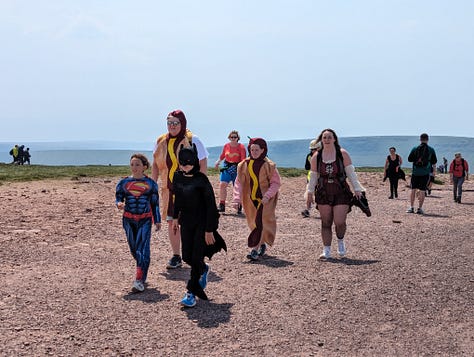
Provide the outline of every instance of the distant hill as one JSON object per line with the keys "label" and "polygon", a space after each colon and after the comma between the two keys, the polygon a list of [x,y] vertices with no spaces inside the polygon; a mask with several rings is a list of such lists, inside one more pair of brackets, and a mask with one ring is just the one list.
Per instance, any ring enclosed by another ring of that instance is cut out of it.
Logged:
{"label": "distant hill", "polygon": [[[92,142],[85,141],[83,142],[36,142],[20,143],[30,148],[33,164],[54,165],[86,165],[90,164],[105,165],[127,165],[131,154],[138,151],[146,154],[151,159],[151,152],[144,143]],[[403,167],[412,167],[406,160],[411,148],[419,143],[419,136],[372,136],[368,137],[345,137],[339,138],[341,146],[348,150],[356,167],[383,167],[390,146],[395,146],[404,160]],[[306,155],[309,151],[308,147],[311,138],[306,139],[269,142],[269,157],[276,162],[279,167],[288,167],[303,168]],[[445,136],[432,136],[429,144],[434,147],[437,153],[440,162],[444,155],[450,162],[454,156],[454,153],[460,151],[467,160],[474,168],[474,138]],[[0,162],[11,162],[11,157],[8,153],[14,144],[2,142],[0,146]],[[208,148],[209,154],[209,166],[213,166],[221,152],[222,146]]]}

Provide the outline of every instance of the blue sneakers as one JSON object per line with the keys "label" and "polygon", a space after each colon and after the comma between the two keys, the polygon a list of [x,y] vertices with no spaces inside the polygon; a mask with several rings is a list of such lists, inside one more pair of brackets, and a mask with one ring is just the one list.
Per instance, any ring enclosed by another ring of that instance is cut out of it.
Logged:
{"label": "blue sneakers", "polygon": [[259,256],[263,256],[266,252],[267,247],[265,243],[262,243],[260,247],[258,253]]}
{"label": "blue sneakers", "polygon": [[210,266],[207,264],[205,264],[205,269],[199,280],[199,284],[203,290],[204,289],[205,289],[207,285],[208,276],[209,270],[210,272]]}
{"label": "blue sneakers", "polygon": [[185,307],[194,307],[196,304],[196,300],[195,295],[189,292],[186,292],[184,297],[183,298],[180,303]]}
{"label": "blue sneakers", "polygon": [[258,260],[259,256],[258,251],[256,249],[252,249],[250,253],[246,257],[252,261],[254,261]]}

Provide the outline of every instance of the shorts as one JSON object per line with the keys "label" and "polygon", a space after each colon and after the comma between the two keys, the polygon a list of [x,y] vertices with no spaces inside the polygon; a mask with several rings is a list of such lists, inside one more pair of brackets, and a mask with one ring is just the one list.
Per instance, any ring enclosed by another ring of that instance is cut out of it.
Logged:
{"label": "shorts", "polygon": [[317,187],[315,196],[315,200],[318,205],[329,205],[333,206],[340,205],[350,205],[353,195],[348,186],[346,182],[341,184],[345,186],[344,190],[339,182],[325,184],[322,188]]}
{"label": "shorts", "polygon": [[428,174],[429,175],[417,176],[413,176],[411,177],[410,188],[413,189],[418,189],[424,191],[426,190],[428,185],[430,181],[430,175]]}
{"label": "shorts", "polygon": [[235,165],[230,165],[232,166],[228,166],[223,169],[222,170],[220,174],[220,181],[223,182],[230,183],[230,182],[234,183],[236,179],[237,175],[237,166]]}

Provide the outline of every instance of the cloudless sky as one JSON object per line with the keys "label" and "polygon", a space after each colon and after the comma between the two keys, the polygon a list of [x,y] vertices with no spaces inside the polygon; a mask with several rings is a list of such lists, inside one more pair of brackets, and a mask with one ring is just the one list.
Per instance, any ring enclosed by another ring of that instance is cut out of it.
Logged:
{"label": "cloudless sky", "polygon": [[238,129],[242,136],[261,136],[269,140],[287,140],[315,137],[323,128],[332,127],[340,136],[417,135],[425,131],[431,135],[474,136],[474,0],[357,0],[286,0],[135,1],[107,0],[0,0],[0,141],[54,141],[85,140],[140,141],[153,143],[157,136],[166,131],[166,114],[176,108],[183,109],[188,119],[188,127],[209,146],[222,145],[231,129]]}

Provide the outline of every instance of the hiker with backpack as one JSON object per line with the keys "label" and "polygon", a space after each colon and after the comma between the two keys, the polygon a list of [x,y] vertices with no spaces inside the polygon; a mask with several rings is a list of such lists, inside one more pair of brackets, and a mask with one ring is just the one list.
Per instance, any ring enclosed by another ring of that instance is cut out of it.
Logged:
{"label": "hiker with backpack", "polygon": [[455,155],[455,159],[451,162],[449,170],[450,176],[450,183],[453,184],[453,190],[454,202],[461,203],[462,193],[462,187],[464,180],[468,180],[468,172],[469,168],[468,163],[462,156],[458,151]]}
{"label": "hiker with backpack", "polygon": [[435,151],[432,147],[428,145],[429,136],[425,133],[420,135],[420,144],[412,149],[408,157],[408,161],[413,163],[411,180],[410,185],[411,190],[410,201],[410,206],[406,212],[409,213],[415,213],[414,206],[415,197],[418,190],[418,201],[419,199],[418,207],[416,211],[417,214],[424,214],[423,205],[426,191],[430,182],[430,175],[432,175],[434,180],[436,170],[433,170],[437,162],[437,159]]}

